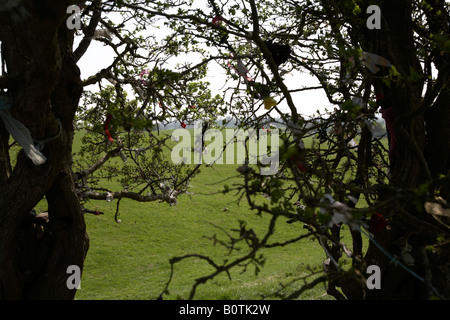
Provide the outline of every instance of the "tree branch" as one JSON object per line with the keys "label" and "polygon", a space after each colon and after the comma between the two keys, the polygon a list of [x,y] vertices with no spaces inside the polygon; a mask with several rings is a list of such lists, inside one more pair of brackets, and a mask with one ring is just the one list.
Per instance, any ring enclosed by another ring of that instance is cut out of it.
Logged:
{"label": "tree branch", "polygon": [[10,89],[15,86],[16,82],[16,77],[11,76],[13,75],[6,74],[1,76],[0,77],[0,88],[3,88]]}
{"label": "tree branch", "polygon": [[76,181],[80,180],[90,175],[96,171],[97,170],[111,158],[118,155],[122,149],[122,146],[119,146],[119,147],[115,149],[110,151],[102,157],[94,164],[90,167],[80,172],[75,173],[74,178],[75,182]]}
{"label": "tree branch", "polygon": [[94,10],[91,20],[88,27],[84,31],[85,36],[84,37],[77,48],[74,52],[75,61],[79,61],[85,53],[89,47],[92,40],[95,32],[100,20],[102,11],[101,8],[102,0],[96,0],[93,4]]}
{"label": "tree branch", "polygon": [[93,200],[105,200],[113,198],[114,199],[120,199],[125,198],[133,200],[140,202],[151,202],[155,201],[166,202],[170,204],[176,203],[176,198],[179,192],[175,190],[162,194],[155,194],[143,196],[143,195],[134,192],[124,191],[109,192],[102,193],[91,191],[83,192],[81,197]]}
{"label": "tree branch", "polygon": [[87,86],[92,85],[105,78],[107,78],[110,82],[114,81],[112,74],[110,70],[111,67],[103,69],[96,74],[83,81],[83,86]]}

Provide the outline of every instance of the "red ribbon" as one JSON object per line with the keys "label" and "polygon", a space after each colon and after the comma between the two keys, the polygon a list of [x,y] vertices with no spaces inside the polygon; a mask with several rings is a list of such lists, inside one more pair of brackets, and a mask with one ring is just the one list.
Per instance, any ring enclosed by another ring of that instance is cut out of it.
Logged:
{"label": "red ribbon", "polygon": [[376,95],[376,102],[378,106],[381,106],[383,103],[384,95],[381,93],[377,92]]}
{"label": "red ribbon", "polygon": [[218,25],[218,24],[220,25],[222,21],[224,21],[223,17],[219,16],[221,15],[217,15],[212,19],[212,23]]}
{"label": "red ribbon", "polygon": [[387,222],[383,215],[380,213],[374,213],[371,217],[370,221],[369,222],[369,230],[371,233],[375,233],[380,231],[386,228],[387,224]]}
{"label": "red ribbon", "polygon": [[104,126],[104,131],[108,138],[110,142],[114,143],[114,140],[111,135],[109,129],[109,125],[112,119],[112,114],[108,113]]}
{"label": "red ribbon", "polygon": [[290,160],[296,165],[300,172],[304,173],[308,171],[307,170],[301,160],[299,159],[294,155],[290,157]]}
{"label": "red ribbon", "polygon": [[376,95],[376,99],[377,101],[384,98],[384,95],[381,93],[377,92]]}
{"label": "red ribbon", "polygon": [[300,171],[300,172],[305,173],[307,171],[303,164],[302,163],[298,163],[297,166]]}

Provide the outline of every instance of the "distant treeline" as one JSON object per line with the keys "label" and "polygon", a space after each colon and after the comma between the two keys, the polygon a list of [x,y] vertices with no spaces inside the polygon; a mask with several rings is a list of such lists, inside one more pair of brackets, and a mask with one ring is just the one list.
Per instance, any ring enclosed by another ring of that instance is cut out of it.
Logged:
{"label": "distant treeline", "polygon": [[[372,133],[375,138],[380,138],[387,135],[386,134],[385,121],[381,118],[377,118],[372,124],[373,128]],[[215,121],[215,125],[224,126],[227,128],[237,128],[237,123],[234,118],[227,117],[225,118],[218,119]],[[274,122],[266,123],[262,124],[262,127],[270,128],[269,126],[278,128],[283,129],[287,126],[282,124],[282,119],[274,119]],[[179,121],[178,122],[170,123],[165,125],[160,123],[158,125],[160,130],[164,130],[181,129]],[[194,128],[194,123],[186,123],[186,129],[190,129]]]}

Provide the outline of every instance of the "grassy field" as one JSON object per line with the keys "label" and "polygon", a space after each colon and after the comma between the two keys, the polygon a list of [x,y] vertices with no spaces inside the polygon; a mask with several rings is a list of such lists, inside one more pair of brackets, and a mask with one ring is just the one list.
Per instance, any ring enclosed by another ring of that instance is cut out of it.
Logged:
{"label": "grassy field", "polygon": [[[78,300],[94,299],[92,300],[155,299],[162,291],[171,274],[169,260],[174,257],[192,253],[208,255],[220,263],[227,257],[227,250],[219,245],[214,246],[207,237],[216,234],[225,240],[223,233],[212,225],[216,225],[226,230],[238,229],[238,220],[243,220],[260,235],[265,233],[268,223],[268,217],[260,217],[250,210],[246,202],[237,203],[234,193],[217,194],[224,184],[231,185],[239,180],[236,170],[238,165],[225,165],[203,166],[200,173],[191,182],[193,195],[180,195],[177,206],[170,206],[165,203],[139,203],[124,199],[121,203],[120,224],[113,221],[117,202],[92,201],[86,206],[90,209],[104,211],[104,215],[97,216],[88,214],[85,216],[90,240],[90,247],[85,264],[81,287],[76,296]],[[280,284],[285,284],[309,274],[311,269],[320,270],[323,260],[327,258],[317,242],[312,239],[274,250],[265,250],[266,263],[261,272],[256,276],[252,267],[243,273],[237,267],[232,273],[232,282],[225,274],[198,287],[195,299],[220,299],[261,299],[280,289]],[[196,259],[189,259],[176,264],[169,294],[165,299],[178,299],[187,297],[196,278],[209,274],[213,270],[205,261]],[[272,241],[283,241],[307,232],[300,223],[288,224],[280,218]],[[318,286],[302,295],[300,299],[332,299],[326,294],[324,286]],[[299,288],[304,282],[300,281],[289,289]],[[108,185],[119,191],[121,186]],[[222,180],[232,177],[227,182]]]}
{"label": "grassy field", "polygon": [[[219,173],[206,170],[192,182],[194,195],[181,197],[177,206],[170,207],[165,204],[152,203],[144,204],[128,201],[122,204],[121,223],[117,224],[113,218],[115,203],[95,203],[94,207],[105,211],[105,215],[101,216],[86,215],[86,219],[91,245],[86,261],[82,282],[82,288],[77,294],[77,299],[155,299],[163,289],[170,274],[169,258],[190,253],[206,254],[221,261],[225,257],[227,252],[223,247],[215,246],[202,236],[210,236],[220,232],[212,227],[211,223],[229,229],[238,227],[237,219],[245,220],[255,231],[264,232],[267,223],[267,219],[256,217],[243,202],[239,207],[232,195],[208,195],[207,193],[215,190],[213,183],[215,174],[226,173],[229,168],[215,168]],[[278,289],[279,283],[286,283],[294,278],[307,274],[307,267],[318,267],[325,258],[322,250],[312,240],[282,248],[265,252],[267,263],[257,278],[251,269],[242,275],[237,268],[230,282],[225,275],[198,288],[196,299],[257,299]],[[195,278],[206,274],[212,270],[205,262],[198,260],[186,260],[176,265],[169,298],[174,299],[187,296]],[[280,223],[277,227],[278,240],[295,236],[304,231],[299,224]],[[316,299],[323,295],[324,291],[322,287],[304,298]]]}

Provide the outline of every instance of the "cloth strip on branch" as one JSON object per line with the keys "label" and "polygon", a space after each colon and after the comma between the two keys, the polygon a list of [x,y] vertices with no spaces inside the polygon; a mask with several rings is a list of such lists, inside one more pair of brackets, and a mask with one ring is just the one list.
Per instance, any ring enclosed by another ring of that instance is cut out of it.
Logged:
{"label": "cloth strip on branch", "polygon": [[[379,55],[374,54],[369,52],[363,51],[361,56],[359,60],[361,63],[373,73],[377,73],[380,69],[378,66],[386,67],[391,68],[392,66],[391,62],[384,57]],[[354,83],[356,74],[352,73],[352,75],[346,74],[342,82],[348,85],[352,85]],[[350,61],[352,65],[353,71],[356,67],[356,65],[354,57],[350,57]]]}
{"label": "cloth strip on branch", "polygon": [[111,143],[114,143],[114,139],[113,139],[109,129],[109,125],[112,119],[112,114],[108,113],[104,126],[104,131],[108,139]]}
{"label": "cloth strip on branch", "polygon": [[[363,51],[359,61],[373,73],[377,73],[380,69],[378,66],[386,67],[390,68],[392,66],[391,62],[382,56],[374,54],[369,52]],[[352,68],[355,68],[356,66],[355,62],[354,57],[351,57],[350,60],[352,64]]]}
{"label": "cloth strip on branch", "polygon": [[140,74],[140,83],[145,86],[147,85],[147,81],[143,79],[144,74],[145,75],[149,75],[149,70],[147,69],[143,69],[143,70]]}
{"label": "cloth strip on branch", "polygon": [[[228,63],[229,68],[233,69],[234,70],[241,76],[245,79],[246,82],[250,82],[254,81],[253,78],[248,75],[249,71],[248,70],[245,66],[240,59],[236,59],[237,61],[237,66],[235,67],[232,65],[230,59]],[[232,56],[234,55],[230,54],[231,57],[234,57]]]}
{"label": "cloth strip on branch", "polygon": [[212,19],[212,23],[216,25],[221,25],[222,21],[224,21],[224,18],[222,16],[218,15],[217,15]]}
{"label": "cloth strip on branch", "polygon": [[[249,73],[248,69],[245,66],[240,59],[237,59],[237,65],[235,68],[229,61],[228,66],[231,68],[235,70],[238,74],[244,78],[246,83],[250,86],[254,85],[255,84],[255,80],[247,74]],[[272,97],[268,96],[265,96],[268,93],[264,93],[264,97],[262,95],[261,98],[263,98],[264,108],[267,110],[269,110],[276,105],[277,105],[277,101]]]}
{"label": "cloth strip on branch", "polygon": [[142,69],[144,70],[140,73],[140,77],[142,80],[144,75],[148,75],[149,74],[149,70],[147,69]]}
{"label": "cloth strip on branch", "polygon": [[11,135],[22,147],[27,157],[31,159],[34,165],[41,165],[45,163],[47,159],[34,144],[30,133],[28,129],[19,121],[12,117],[9,111],[10,107],[9,101],[0,98],[0,117],[1,117],[6,129]]}
{"label": "cloth strip on branch", "polygon": [[372,53],[367,52],[363,52],[362,55],[361,63],[369,69],[372,73],[377,73],[380,69],[376,65],[390,68],[392,66],[390,61],[383,57]]}
{"label": "cloth strip on branch", "polygon": [[270,110],[273,106],[277,105],[277,101],[273,98],[272,97],[268,97],[264,99],[264,105],[266,110]]}

